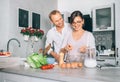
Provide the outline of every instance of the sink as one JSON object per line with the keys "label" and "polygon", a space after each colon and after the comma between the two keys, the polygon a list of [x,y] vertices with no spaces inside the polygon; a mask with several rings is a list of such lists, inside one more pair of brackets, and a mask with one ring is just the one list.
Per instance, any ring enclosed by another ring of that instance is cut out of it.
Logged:
{"label": "sink", "polygon": [[4,68],[11,67],[18,65],[20,65],[20,58],[18,57],[0,57],[0,68]]}

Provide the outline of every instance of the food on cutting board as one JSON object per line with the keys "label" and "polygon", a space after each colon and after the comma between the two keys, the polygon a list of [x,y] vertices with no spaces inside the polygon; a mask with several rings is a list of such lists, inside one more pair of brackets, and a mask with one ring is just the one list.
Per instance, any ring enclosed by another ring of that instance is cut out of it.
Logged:
{"label": "food on cutting board", "polygon": [[52,69],[54,66],[53,64],[46,64],[48,65],[44,65],[40,67],[42,70]]}
{"label": "food on cutting board", "polygon": [[47,59],[48,58],[41,53],[41,54],[36,53],[32,53],[31,55],[27,57],[27,62],[30,66],[30,67],[34,68],[38,69],[36,68],[41,68],[43,70],[51,69],[55,66],[52,64],[48,64]]}
{"label": "food on cutting board", "polygon": [[27,57],[27,61],[29,65],[33,68],[38,68],[42,66],[42,65],[46,65],[47,64],[47,60],[46,56],[43,56],[43,54],[33,53],[31,55]]}
{"label": "food on cutting board", "polygon": [[11,56],[11,53],[9,52],[0,52],[0,56]]}
{"label": "food on cutting board", "polygon": [[70,63],[66,63],[66,68],[71,68],[71,64]]}
{"label": "food on cutting board", "polygon": [[78,68],[78,63],[76,62],[72,62],[71,64],[71,68]]}
{"label": "food on cutting board", "polygon": [[83,65],[83,63],[78,63],[78,67],[82,67]]}
{"label": "food on cutting board", "polygon": [[62,68],[66,68],[66,63],[63,63],[59,66]]}
{"label": "food on cutting board", "polygon": [[59,56],[60,54],[59,61],[59,67],[64,68],[80,68],[84,65],[80,62],[77,62],[65,63],[63,59],[64,59],[64,54],[65,53],[61,52],[60,52]]}
{"label": "food on cutting board", "polygon": [[79,68],[83,67],[83,64],[79,62],[73,62],[69,63],[63,63],[59,66],[62,68],[69,68],[67,69],[72,68],[74,69],[75,68]]}

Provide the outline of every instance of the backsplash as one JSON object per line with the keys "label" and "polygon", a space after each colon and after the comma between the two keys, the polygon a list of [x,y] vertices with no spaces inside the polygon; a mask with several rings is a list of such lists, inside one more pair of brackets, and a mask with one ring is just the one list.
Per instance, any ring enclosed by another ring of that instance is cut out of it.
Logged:
{"label": "backsplash", "polygon": [[111,49],[112,45],[112,43],[115,44],[115,32],[113,31],[102,31],[98,32],[95,32],[93,33],[95,38],[96,46],[101,45],[105,46],[106,49]]}

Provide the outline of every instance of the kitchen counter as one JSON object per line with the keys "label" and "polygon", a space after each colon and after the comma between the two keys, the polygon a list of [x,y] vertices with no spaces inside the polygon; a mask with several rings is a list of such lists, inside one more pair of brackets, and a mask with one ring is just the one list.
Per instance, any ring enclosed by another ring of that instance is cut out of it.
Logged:
{"label": "kitchen counter", "polygon": [[86,67],[75,69],[62,69],[57,66],[56,65],[53,69],[45,70],[38,69],[28,68],[20,65],[19,67],[19,65],[17,66],[12,67],[1,69],[0,68],[0,72],[8,73],[12,74],[16,74],[26,76],[32,77],[45,79],[57,81],[68,82],[81,82],[79,81],[84,82],[119,82],[120,80],[120,67],[114,67],[116,68],[110,67],[105,67],[101,69],[97,68],[84,68]]}

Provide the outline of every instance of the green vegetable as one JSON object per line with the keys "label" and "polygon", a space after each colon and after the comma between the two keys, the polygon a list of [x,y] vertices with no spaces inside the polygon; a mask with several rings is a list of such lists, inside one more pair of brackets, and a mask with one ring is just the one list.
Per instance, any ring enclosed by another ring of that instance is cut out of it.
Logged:
{"label": "green vegetable", "polygon": [[27,57],[27,61],[31,67],[36,68],[37,68],[37,64],[36,63],[31,57]]}
{"label": "green vegetable", "polygon": [[45,56],[42,55],[44,54],[32,53],[31,55],[27,57],[27,61],[30,66],[34,68],[38,68],[42,66],[42,65],[46,65],[47,64],[47,60]]}

